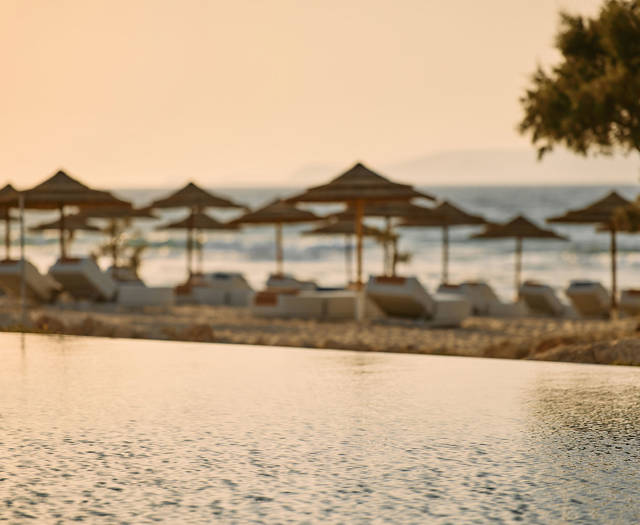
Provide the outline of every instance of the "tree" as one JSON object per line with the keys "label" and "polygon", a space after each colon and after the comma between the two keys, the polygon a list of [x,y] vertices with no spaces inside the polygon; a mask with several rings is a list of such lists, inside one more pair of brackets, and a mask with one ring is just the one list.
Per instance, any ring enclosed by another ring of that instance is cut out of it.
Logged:
{"label": "tree", "polygon": [[549,73],[539,66],[531,78],[531,84],[521,100],[525,115],[519,126],[519,132],[531,135],[532,144],[537,147],[539,159],[559,144],[584,156],[590,153],[610,154],[617,150],[626,153],[634,151],[640,152],[640,1],[620,0],[606,0],[596,17],[590,18],[562,13],[559,32],[556,37],[556,45],[563,58]]}

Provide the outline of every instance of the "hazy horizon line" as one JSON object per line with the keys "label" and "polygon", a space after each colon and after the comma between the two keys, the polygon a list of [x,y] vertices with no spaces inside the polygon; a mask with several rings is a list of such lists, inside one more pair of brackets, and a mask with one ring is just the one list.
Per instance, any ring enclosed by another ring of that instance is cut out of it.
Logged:
{"label": "hazy horizon line", "polygon": [[[455,184],[411,184],[416,187],[444,188],[451,187],[485,188],[486,187],[520,187],[524,188],[551,187],[605,187],[638,186],[640,191],[640,184],[631,182],[627,183],[620,182],[610,183],[593,183],[589,182],[581,184],[565,182],[531,184],[533,183],[509,183],[511,184],[489,182],[485,184],[467,184],[463,183]],[[259,185],[218,185],[198,184],[206,188],[233,189],[231,190],[250,189],[304,189],[306,186],[298,185],[269,184]],[[175,186],[143,186],[121,187],[116,188],[110,191],[123,191],[174,190],[182,186],[178,184]]]}

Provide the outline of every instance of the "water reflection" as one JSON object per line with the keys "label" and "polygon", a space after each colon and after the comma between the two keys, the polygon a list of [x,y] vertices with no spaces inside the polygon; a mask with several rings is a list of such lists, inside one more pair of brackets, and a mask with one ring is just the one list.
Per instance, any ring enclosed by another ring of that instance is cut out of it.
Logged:
{"label": "water reflection", "polygon": [[575,372],[575,366],[564,374],[558,373],[550,377],[541,377],[533,385],[529,407],[533,420],[543,422],[546,429],[550,432],[587,433],[599,433],[640,438],[640,386],[637,369],[617,368],[614,374],[609,373],[611,368],[596,366],[582,366]]}
{"label": "water reflection", "polygon": [[551,497],[557,510],[552,514],[556,520],[586,522],[606,522],[605,517],[621,516],[620,522],[636,522],[640,516],[636,499],[637,486],[640,481],[637,465],[640,458],[640,386],[636,369],[589,366],[571,366],[552,375],[538,378],[531,390],[529,429],[529,440],[535,457],[539,458],[538,468],[553,480],[559,489]]}
{"label": "water reflection", "polygon": [[530,523],[577,521],[586,523],[637,522],[640,507],[632,496],[638,483],[639,371],[635,369],[442,357],[153,342],[27,336],[24,347],[18,335],[0,335],[2,364],[0,374],[0,448],[8,452],[0,457],[0,517],[19,521],[30,515],[43,521],[67,520],[208,522],[213,521],[317,522],[398,521],[442,523],[519,521]]}

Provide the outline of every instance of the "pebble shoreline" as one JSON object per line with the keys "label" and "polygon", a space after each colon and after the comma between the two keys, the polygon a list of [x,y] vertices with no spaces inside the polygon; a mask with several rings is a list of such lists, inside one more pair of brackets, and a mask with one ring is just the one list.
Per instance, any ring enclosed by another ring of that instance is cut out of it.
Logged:
{"label": "pebble shoreline", "polygon": [[[602,320],[559,320],[543,318],[503,319],[475,317],[468,318],[460,328],[432,328],[418,322],[369,321],[359,324],[352,321],[338,322],[292,319],[265,319],[253,317],[246,308],[199,306],[177,306],[163,310],[151,309],[126,311],[112,305],[97,304],[81,308],[77,306],[47,306],[29,309],[27,331],[35,332],[90,336],[151,339],[354,350],[559,361],[610,364],[640,365],[640,338],[638,319],[629,318],[612,321]],[[0,305],[0,330],[15,331],[20,329],[19,315],[14,305]]]}

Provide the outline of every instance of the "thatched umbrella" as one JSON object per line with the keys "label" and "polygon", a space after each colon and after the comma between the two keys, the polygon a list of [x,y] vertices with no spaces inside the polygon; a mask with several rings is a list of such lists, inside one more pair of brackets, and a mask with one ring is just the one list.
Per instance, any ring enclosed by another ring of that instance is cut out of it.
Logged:
{"label": "thatched umbrella", "polygon": [[274,225],[276,238],[276,275],[283,275],[283,249],[282,232],[283,224],[290,224],[312,222],[319,220],[320,218],[312,212],[305,210],[301,210],[294,205],[281,199],[277,199],[258,209],[251,211],[232,221],[231,224],[238,225]]}
{"label": "thatched umbrella", "polygon": [[[349,219],[333,219],[328,222],[308,231],[303,232],[303,235],[344,235],[345,239],[345,259],[347,279],[347,283],[351,282],[352,277],[351,250],[351,237],[356,233],[354,221]],[[362,224],[362,235],[367,236],[381,238],[385,237],[385,232],[376,228]]]}
{"label": "thatched umbrella", "polygon": [[489,223],[483,217],[470,214],[446,200],[434,208],[423,208],[420,214],[415,214],[402,221],[399,225],[401,227],[440,227],[442,231],[442,274],[441,278],[442,284],[448,284],[449,274],[449,228],[457,226],[486,225]]}
{"label": "thatched umbrella", "polygon": [[246,207],[231,200],[211,193],[198,186],[191,181],[185,186],[164,198],[153,201],[149,208],[154,209],[189,208],[192,218],[186,218],[185,228],[187,232],[187,269],[189,278],[192,274],[192,266],[193,236],[196,222],[201,221],[206,222],[206,219],[197,219],[195,216],[204,212],[208,208],[227,208],[246,209]]}
{"label": "thatched umbrella", "polygon": [[101,232],[102,231],[99,227],[92,225],[87,222],[87,218],[79,214],[65,216],[64,222],[59,218],[52,221],[30,227],[29,230],[33,232],[39,232],[51,230],[59,231],[61,227],[64,228],[65,232],[69,235],[77,231]]}
{"label": "thatched umbrella", "polygon": [[106,207],[82,210],[78,215],[88,219],[122,220],[122,221],[126,222],[130,220],[139,218],[156,219],[158,218],[149,207],[135,208],[131,205],[127,206],[115,207]]}
{"label": "thatched umbrella", "polygon": [[610,236],[611,278],[611,307],[614,311],[617,306],[617,273],[616,260],[617,248],[616,235],[618,231],[617,223],[615,219],[617,211],[628,206],[632,203],[614,191],[612,191],[604,197],[583,208],[569,211],[562,215],[547,219],[547,223],[578,224],[592,224],[599,225],[599,231],[608,231]]}
{"label": "thatched umbrella", "polygon": [[216,195],[198,186],[194,182],[190,182],[180,189],[163,198],[155,200],[150,206],[150,208],[183,208],[183,207],[200,210],[208,208],[245,208],[244,206],[224,197]]}
{"label": "thatched umbrella", "polygon": [[131,205],[127,207],[105,207],[82,210],[79,215],[86,219],[103,219],[108,221],[108,225],[104,231],[110,238],[107,248],[111,253],[112,261],[112,266],[115,271],[118,267],[119,252],[118,239],[132,220],[143,219],[155,219],[159,218],[147,207],[143,208],[135,208]]}
{"label": "thatched umbrella", "polygon": [[[235,225],[221,222],[211,217],[203,212],[192,211],[189,216],[179,221],[159,226],[155,229],[160,230],[185,230],[189,232],[206,230],[209,231],[228,231],[238,229]],[[197,244],[199,267],[198,273],[202,273],[202,257],[203,259],[202,243],[198,242]],[[188,251],[188,262],[191,263],[191,250]],[[190,267],[188,279],[193,275]]]}
{"label": "thatched umbrella", "polygon": [[516,299],[519,299],[519,293],[521,281],[522,259],[522,245],[523,239],[567,240],[567,238],[558,234],[551,230],[542,229],[525,217],[520,215],[504,224],[498,224],[488,225],[485,231],[481,233],[471,236],[472,239],[488,239],[513,238],[516,240],[515,261],[515,277]]}
{"label": "thatched umbrella", "polygon": [[106,191],[92,189],[62,171],[59,171],[48,179],[34,187],[23,192],[25,208],[47,210],[58,209],[60,213],[60,221],[59,225],[61,260],[67,257],[65,237],[66,225],[65,206],[74,206],[80,209],[107,206],[131,206],[128,202],[119,199]]}
{"label": "thatched umbrella", "polygon": [[[426,211],[430,209],[407,201],[393,201],[389,202],[372,202],[365,204],[364,211],[364,217],[384,218],[386,222],[386,226],[384,234],[381,238],[383,239],[384,259],[384,272],[386,275],[395,276],[396,272],[398,235],[394,234],[394,228],[393,219],[404,219],[416,216],[420,216]],[[332,214],[329,216],[340,220],[349,220],[353,221],[355,217],[355,211],[353,206],[348,206],[344,211]]]}
{"label": "thatched umbrella", "polygon": [[10,184],[6,184],[0,191],[0,212],[5,223],[5,259],[10,261],[11,231],[11,222],[12,218],[10,213],[11,209],[19,207],[20,193]]}
{"label": "thatched umbrella", "polygon": [[291,202],[328,203],[343,202],[350,203],[355,210],[354,222],[357,240],[357,262],[356,285],[358,289],[362,289],[362,255],[363,241],[362,220],[364,215],[365,203],[372,202],[399,201],[408,201],[414,198],[424,198],[434,200],[432,196],[419,192],[409,185],[396,183],[376,173],[359,162],[351,168],[324,185],[313,187],[287,200]]}
{"label": "thatched umbrella", "polygon": [[73,239],[75,234],[77,231],[100,232],[103,230],[95,226],[88,224],[86,218],[78,214],[64,216],[64,221],[59,218],[55,220],[37,225],[29,228],[30,231],[35,232],[40,232],[53,230],[57,231],[64,230],[66,236],[65,245],[68,246]]}
{"label": "thatched umbrella", "polygon": [[[395,218],[407,218],[415,216],[420,216],[427,210],[433,209],[415,204],[409,201],[392,201],[390,202],[370,202],[365,204],[363,214],[366,217]],[[330,217],[334,217],[343,220],[352,220],[356,213],[354,207],[350,205],[343,211],[331,214]]]}

